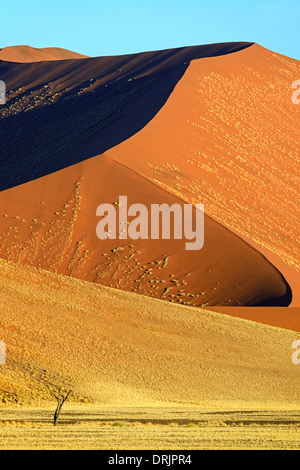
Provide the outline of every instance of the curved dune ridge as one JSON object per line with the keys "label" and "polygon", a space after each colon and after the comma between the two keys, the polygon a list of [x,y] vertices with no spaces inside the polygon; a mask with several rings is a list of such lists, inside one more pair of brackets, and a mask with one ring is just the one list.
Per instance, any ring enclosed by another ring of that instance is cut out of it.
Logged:
{"label": "curved dune ridge", "polygon": [[0,366],[0,403],[23,403],[51,399],[45,385],[73,388],[71,399],[77,401],[90,400],[98,403],[140,406],[175,404],[209,406],[215,409],[264,406],[278,404],[297,407],[299,403],[299,369],[291,362],[292,342],[300,337],[298,333],[253,322],[197,308],[182,306],[102,286],[30,267],[24,267],[0,260],[1,319],[0,337],[7,345],[7,364]]}
{"label": "curved dune ridge", "polygon": [[35,48],[25,45],[21,45],[19,46],[10,46],[0,49],[0,60],[4,61],[13,62],[19,62],[23,63],[28,62],[35,62],[44,61],[61,60],[72,59],[87,58],[88,56],[84,55],[61,48],[52,47],[44,48]]}
{"label": "curved dune ridge", "polygon": [[0,193],[0,257],[22,264],[27,264],[101,284],[188,305],[202,306],[209,305],[288,305],[291,299],[289,287],[280,274],[263,256],[227,229],[205,215],[205,241],[202,250],[185,250],[186,240],[116,239],[99,240],[96,235],[96,225],[101,219],[96,216],[96,207],[102,203],[111,203],[117,208],[119,203],[119,195],[128,195],[128,207],[134,203],[144,204],[151,213],[151,204],[183,204],[182,200],[159,187],[131,170],[103,155],[80,163],[50,175]]}
{"label": "curved dune ridge", "polygon": [[[295,200],[298,186],[296,128],[293,119],[296,110],[290,99],[290,81],[299,69],[298,62],[273,53],[250,43],[226,43],[114,57],[21,64],[0,62],[0,75],[6,80],[8,93],[7,105],[0,108],[2,142],[0,188],[1,213],[0,224],[1,243],[0,254],[3,258],[52,270],[56,272],[188,305],[289,305],[295,299],[299,250],[296,240],[298,221]],[[140,241],[123,245],[116,241],[99,242],[95,233],[97,205],[102,202],[116,202],[122,191],[133,202],[145,202],[148,207],[151,202],[205,202],[205,214],[205,248],[197,253],[184,250],[183,241]],[[289,207],[293,221],[282,217]],[[274,135],[274,128],[278,129],[278,141]],[[276,88],[270,79],[275,76]],[[275,257],[270,259],[270,249]]]}
{"label": "curved dune ridge", "polygon": [[[1,157],[0,191],[56,171],[103,152],[133,135],[145,126],[157,113],[165,103],[192,60],[201,57],[212,57],[233,52],[250,46],[250,43],[224,43],[120,56],[29,63],[18,63],[0,62],[0,75],[7,87],[7,102],[5,106],[0,107]],[[13,162],[10,155],[14,155]]]}

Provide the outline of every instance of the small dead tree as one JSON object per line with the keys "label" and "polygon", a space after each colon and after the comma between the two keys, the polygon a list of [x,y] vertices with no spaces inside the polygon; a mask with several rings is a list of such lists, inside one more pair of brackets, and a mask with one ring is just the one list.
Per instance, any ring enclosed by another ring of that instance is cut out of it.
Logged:
{"label": "small dead tree", "polygon": [[52,396],[54,396],[57,401],[57,407],[54,414],[54,423],[52,424],[56,425],[61,411],[62,407],[64,403],[67,399],[72,391],[72,389],[71,389],[65,394],[62,393],[60,389],[55,393],[47,386],[46,386]]}

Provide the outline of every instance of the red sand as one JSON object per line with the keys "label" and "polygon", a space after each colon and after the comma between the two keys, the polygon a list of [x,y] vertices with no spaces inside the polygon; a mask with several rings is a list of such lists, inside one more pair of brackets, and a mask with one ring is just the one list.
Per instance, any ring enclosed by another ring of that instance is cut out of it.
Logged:
{"label": "red sand", "polygon": [[99,240],[96,235],[96,225],[101,219],[95,215],[97,206],[102,203],[117,203],[120,195],[128,195],[128,206],[136,202],[144,204],[149,208],[150,204],[165,203],[171,205],[176,202],[182,204],[181,200],[129,169],[105,156],[93,158],[50,175],[0,193],[0,234],[0,257],[23,264],[27,264],[90,281],[167,300],[196,306],[217,305],[256,305],[285,295],[286,288],[279,273],[260,254],[223,226],[205,216],[205,241],[203,249],[196,251],[185,251],[185,240]]}
{"label": "red sand", "polygon": [[194,60],[165,105],[148,125],[140,132],[107,152],[110,157],[124,164],[158,185],[175,194],[183,200],[193,203],[204,203],[206,213],[234,231],[263,253],[282,273],[291,286],[293,293],[293,306],[300,306],[299,270],[300,248],[299,232],[300,208],[296,201],[300,186],[299,175],[298,139],[299,131],[296,117],[300,109],[291,102],[291,83],[300,73],[299,62],[271,52],[256,44],[248,48],[225,56]]}

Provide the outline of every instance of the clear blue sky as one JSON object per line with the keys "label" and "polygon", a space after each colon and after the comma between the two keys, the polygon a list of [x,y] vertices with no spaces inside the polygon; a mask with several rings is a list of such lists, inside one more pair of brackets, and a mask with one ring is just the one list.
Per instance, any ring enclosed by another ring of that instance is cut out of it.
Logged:
{"label": "clear blue sky", "polygon": [[50,1],[36,0],[0,0],[0,48],[11,45],[26,44],[35,47],[61,47],[92,56],[115,55],[193,45],[232,41],[245,41],[256,42],[265,47],[274,51],[300,60],[300,0],[238,0],[124,0],[54,0]]}

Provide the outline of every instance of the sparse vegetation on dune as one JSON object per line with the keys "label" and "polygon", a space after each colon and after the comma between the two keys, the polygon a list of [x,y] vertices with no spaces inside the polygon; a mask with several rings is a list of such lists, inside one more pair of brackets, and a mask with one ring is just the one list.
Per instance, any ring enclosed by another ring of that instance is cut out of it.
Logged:
{"label": "sparse vegetation on dune", "polygon": [[2,407],[12,403],[31,403],[49,401],[50,396],[44,385],[50,385],[52,390],[62,387],[66,390],[74,389],[69,399],[73,403],[86,401],[102,403],[137,405],[176,402],[184,404],[196,404],[225,401],[298,403],[298,371],[291,359],[291,343],[298,338],[299,333],[256,323],[201,309],[174,304],[82,281],[30,267],[17,265],[0,260],[1,317],[0,337],[7,345],[7,363],[0,368]]}

